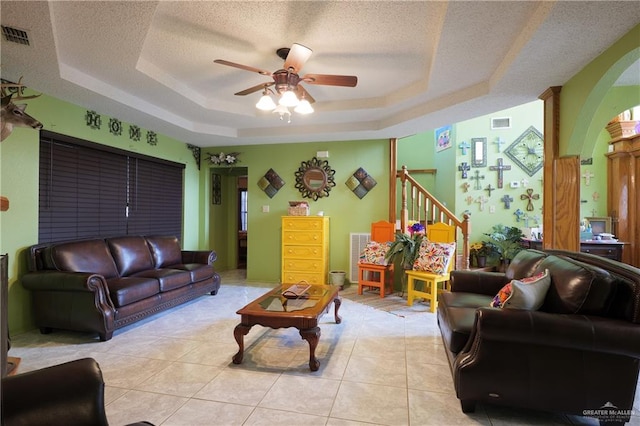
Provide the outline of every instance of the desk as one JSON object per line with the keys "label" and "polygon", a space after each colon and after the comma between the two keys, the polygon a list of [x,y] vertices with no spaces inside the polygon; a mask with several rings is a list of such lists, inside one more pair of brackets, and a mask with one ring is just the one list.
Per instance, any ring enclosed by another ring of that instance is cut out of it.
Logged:
{"label": "desk", "polygon": [[[626,243],[624,242],[605,240],[582,240],[580,243],[580,251],[584,253],[588,253],[607,258],[618,261],[622,261],[622,254],[623,248]],[[523,239],[522,242],[523,247],[538,250],[542,250],[542,241],[540,240]]]}

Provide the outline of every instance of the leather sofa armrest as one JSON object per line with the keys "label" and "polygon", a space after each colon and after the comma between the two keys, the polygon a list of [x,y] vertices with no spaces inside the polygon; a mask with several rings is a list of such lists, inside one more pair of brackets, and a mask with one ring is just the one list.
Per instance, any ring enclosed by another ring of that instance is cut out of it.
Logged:
{"label": "leather sofa armrest", "polygon": [[94,359],[86,358],[66,363],[9,377],[2,378],[2,387],[3,405],[2,410],[3,424],[7,426],[18,425],[70,424],[83,425],[108,425],[104,407],[104,383],[100,367]]}
{"label": "leather sofa armrest", "polygon": [[212,265],[215,261],[217,259],[217,255],[215,251],[192,251],[182,250],[182,263],[184,264],[195,263]]}
{"label": "leather sofa armrest", "polygon": [[49,271],[37,271],[39,272],[28,273],[22,276],[21,280],[24,287],[29,290],[34,291],[48,291],[52,290],[59,291],[72,291],[101,292],[106,295],[107,284],[103,276],[95,274],[75,272]]}
{"label": "leather sofa armrest", "polygon": [[450,283],[452,292],[461,292],[481,294],[495,296],[501,288],[510,281],[503,273],[481,271],[459,270],[453,270],[450,275],[451,279]]}
{"label": "leather sofa armrest", "polygon": [[578,350],[616,354],[640,359],[640,326],[623,320],[595,316],[559,314],[536,311],[484,308],[477,309],[474,330],[470,339],[475,341],[484,339],[489,340],[531,345],[552,346]]}

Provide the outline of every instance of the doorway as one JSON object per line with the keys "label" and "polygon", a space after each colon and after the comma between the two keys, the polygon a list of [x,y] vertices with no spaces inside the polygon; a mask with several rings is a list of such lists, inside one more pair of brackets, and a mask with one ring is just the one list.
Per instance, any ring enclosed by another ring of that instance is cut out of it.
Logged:
{"label": "doorway", "polygon": [[237,177],[237,213],[236,212],[238,226],[237,233],[237,269],[246,269],[247,265],[248,241],[247,237],[248,229],[248,202],[247,175]]}

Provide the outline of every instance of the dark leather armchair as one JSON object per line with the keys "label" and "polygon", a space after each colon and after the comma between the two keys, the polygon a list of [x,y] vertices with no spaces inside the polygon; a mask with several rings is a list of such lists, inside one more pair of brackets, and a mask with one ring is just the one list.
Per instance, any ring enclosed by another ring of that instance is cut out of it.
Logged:
{"label": "dark leather armchair", "polygon": [[[592,255],[565,251],[545,251],[526,250],[519,253],[505,273],[470,271],[454,271],[451,275],[451,291],[440,295],[437,315],[457,394],[464,412],[474,411],[477,402],[597,417],[604,423],[623,423],[629,421],[637,386],[640,364],[640,269]],[[541,307],[536,310],[492,308],[489,304],[501,288],[512,279],[528,277],[546,270],[552,279]]]}
{"label": "dark leather armchair", "polygon": [[[1,424],[7,426],[76,425],[99,426],[108,425],[104,404],[104,383],[100,367],[94,359],[85,358],[9,377],[2,378],[2,414]],[[137,425],[148,425],[151,423],[143,422]]]}

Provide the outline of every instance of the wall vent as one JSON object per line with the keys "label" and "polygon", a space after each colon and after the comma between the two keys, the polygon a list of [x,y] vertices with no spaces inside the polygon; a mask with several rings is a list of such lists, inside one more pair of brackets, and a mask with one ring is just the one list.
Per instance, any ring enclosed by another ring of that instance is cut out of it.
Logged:
{"label": "wall vent", "polygon": [[507,129],[511,128],[511,117],[500,117],[498,118],[492,118],[491,121],[491,128],[492,130],[503,129]]}
{"label": "wall vent", "polygon": [[28,34],[25,30],[21,30],[13,27],[1,26],[3,36],[6,41],[12,42],[25,45],[30,45]]}
{"label": "wall vent", "polygon": [[364,249],[369,241],[370,241],[371,235],[370,233],[350,233],[350,255],[349,276],[348,278],[351,283],[358,283],[358,262],[360,254]]}

